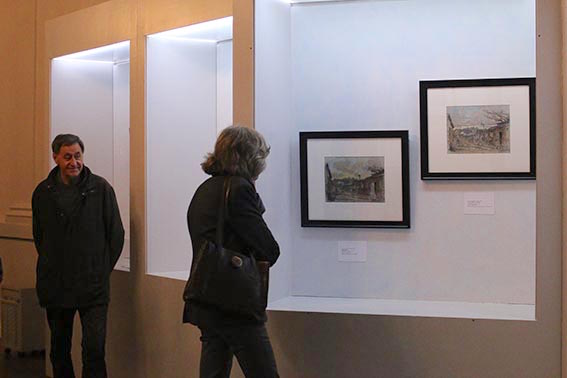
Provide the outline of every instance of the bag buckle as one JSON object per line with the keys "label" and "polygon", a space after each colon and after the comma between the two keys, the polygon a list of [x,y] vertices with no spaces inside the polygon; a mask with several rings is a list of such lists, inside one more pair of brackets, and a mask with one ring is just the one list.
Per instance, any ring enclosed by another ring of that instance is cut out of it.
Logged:
{"label": "bag buckle", "polygon": [[243,263],[243,259],[238,256],[232,256],[231,261],[232,265],[236,268],[238,268],[242,267]]}

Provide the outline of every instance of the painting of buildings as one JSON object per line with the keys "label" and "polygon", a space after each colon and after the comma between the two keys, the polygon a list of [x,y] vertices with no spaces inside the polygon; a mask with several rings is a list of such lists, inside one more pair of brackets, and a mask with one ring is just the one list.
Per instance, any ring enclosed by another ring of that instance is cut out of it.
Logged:
{"label": "painting of buildings", "polygon": [[481,106],[447,106],[447,150],[449,154],[505,153],[510,153],[511,148],[510,143],[510,105],[483,105]]}
{"label": "painting of buildings", "polygon": [[325,157],[325,194],[326,202],[385,202],[384,156],[362,157],[342,157]]}

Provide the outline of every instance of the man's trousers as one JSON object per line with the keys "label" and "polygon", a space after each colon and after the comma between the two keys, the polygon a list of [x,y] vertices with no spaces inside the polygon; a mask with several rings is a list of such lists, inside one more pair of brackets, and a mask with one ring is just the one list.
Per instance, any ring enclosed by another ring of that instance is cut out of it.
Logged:
{"label": "man's trousers", "polygon": [[72,308],[47,308],[47,317],[51,333],[51,348],[50,357],[53,368],[54,378],[75,378],[71,356],[73,325],[75,313],[79,312],[82,329],[82,359],[83,365],[82,378],[107,378],[105,358],[105,345],[108,304],[90,307]]}

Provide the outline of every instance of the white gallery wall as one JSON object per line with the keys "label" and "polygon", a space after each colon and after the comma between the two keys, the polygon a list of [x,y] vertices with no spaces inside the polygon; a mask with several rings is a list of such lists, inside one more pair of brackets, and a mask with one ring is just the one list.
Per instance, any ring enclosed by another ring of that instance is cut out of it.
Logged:
{"label": "white gallery wall", "polygon": [[113,124],[114,117],[113,110],[113,64],[108,62],[73,60],[57,60],[52,60],[51,93],[51,132],[52,138],[61,133],[71,133],[80,136],[85,145],[85,165],[95,173],[106,178],[109,182],[113,181],[114,175],[113,152],[113,142],[114,137]]}
{"label": "white gallery wall", "polygon": [[116,267],[121,270],[129,270],[130,266],[130,198],[129,192],[130,186],[130,74],[130,65],[129,61],[123,61],[113,65],[113,120],[114,124],[113,133],[113,145],[114,167],[113,184],[120,210],[126,237],[123,253]]}
{"label": "white gallery wall", "polygon": [[124,248],[116,269],[128,271],[130,267],[129,181],[129,114],[130,110],[129,103],[129,44],[125,42],[118,45],[91,50],[51,60],[51,94],[50,103],[51,140],[58,134],[67,133],[77,134],[83,141],[85,145],[84,163],[92,172],[105,178],[114,188],[126,234]]}
{"label": "white gallery wall", "polygon": [[294,209],[300,203],[292,203],[291,196],[294,186],[299,185],[299,177],[292,176],[292,154],[300,151],[292,151],[293,140],[299,138],[292,123],[291,82],[291,39],[290,5],[284,1],[271,0],[255,3],[255,129],[262,133],[271,148],[267,161],[267,168],[260,176],[257,182],[257,189],[266,206],[264,217],[279,244],[281,253],[277,263],[270,270],[269,302],[291,296],[292,263],[295,254],[292,243],[296,226],[300,219]]}
{"label": "white gallery wall", "polygon": [[188,205],[196,189],[208,176],[201,169],[200,164],[212,149],[218,132],[232,123],[232,39],[218,40],[214,38],[176,38],[149,36],[147,42],[146,100],[147,122],[147,227],[148,243],[147,272],[156,275],[187,280],[192,256],[192,250],[186,220]]}
{"label": "white gallery wall", "polygon": [[233,45],[232,40],[217,42],[217,70],[216,74],[217,96],[217,132],[219,133],[226,127],[232,125],[233,116],[233,69]]}
{"label": "white gallery wall", "polygon": [[[425,182],[420,179],[419,136],[419,80],[525,77],[535,77],[535,4],[533,0],[501,0],[354,1],[290,4],[275,0],[256,3],[256,128],[265,135],[272,147],[267,170],[259,179],[259,189],[267,208],[266,218],[282,247],[282,258],[272,270],[271,309],[412,315],[533,319],[535,315],[535,209],[536,194],[534,181],[450,181]],[[321,131],[409,130],[410,148],[411,228],[406,230],[373,229],[301,228],[300,216],[299,131]],[[465,193],[494,193],[495,215],[464,215]],[[367,241],[368,252],[366,262],[348,263],[338,261],[339,241]]]}

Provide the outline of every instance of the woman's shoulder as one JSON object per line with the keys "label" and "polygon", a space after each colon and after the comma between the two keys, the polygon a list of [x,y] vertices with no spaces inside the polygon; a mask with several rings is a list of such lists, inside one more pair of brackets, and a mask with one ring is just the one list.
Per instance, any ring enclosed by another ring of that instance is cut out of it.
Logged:
{"label": "woman's shoulder", "polygon": [[241,176],[232,176],[230,177],[231,183],[231,187],[234,188],[239,188],[241,187],[246,188],[250,188],[254,189],[254,185],[250,180],[245,178]]}
{"label": "woman's shoulder", "polygon": [[213,192],[217,192],[216,188],[215,190],[216,182],[215,177],[209,177],[198,186],[193,193],[191,199],[190,204],[201,201],[212,196]]}
{"label": "woman's shoulder", "polygon": [[230,184],[231,198],[237,196],[235,197],[249,196],[251,195],[255,197],[257,195],[256,190],[254,184],[250,180],[240,176],[231,176],[230,180]]}
{"label": "woman's shoulder", "polygon": [[221,176],[210,176],[198,186],[197,191],[208,191],[213,187],[221,185],[223,181]]}
{"label": "woman's shoulder", "polygon": [[195,193],[194,198],[215,196],[216,197],[220,190],[223,190],[226,178],[230,180],[230,198],[244,196],[252,194],[257,194],[253,183],[249,180],[240,176],[223,176],[219,175],[217,176],[212,176],[199,185]]}

